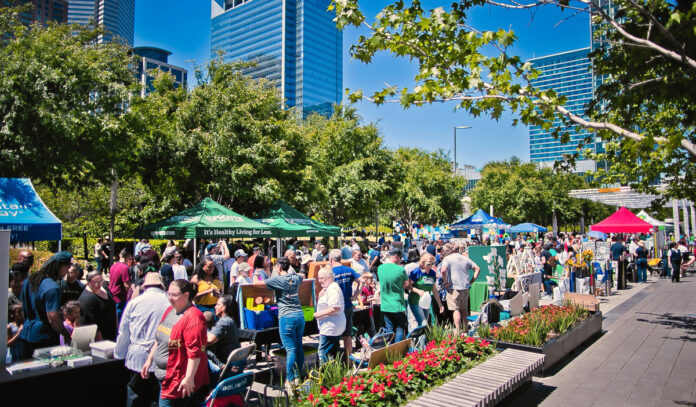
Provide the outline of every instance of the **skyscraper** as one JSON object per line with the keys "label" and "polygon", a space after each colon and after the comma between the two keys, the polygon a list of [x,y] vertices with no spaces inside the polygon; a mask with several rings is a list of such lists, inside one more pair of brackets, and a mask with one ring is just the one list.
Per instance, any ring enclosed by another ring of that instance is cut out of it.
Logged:
{"label": "skyscraper", "polygon": [[89,23],[90,19],[94,19],[95,0],[68,0],[69,5],[68,10],[68,23],[72,24],[76,24],[85,25]]}
{"label": "skyscraper", "polygon": [[104,27],[107,31],[106,35],[100,37],[100,41],[113,41],[117,36],[128,45],[132,47],[134,42],[135,0],[68,0],[69,4],[68,13],[68,22],[85,25],[92,19],[100,26]]}
{"label": "skyscraper", "polygon": [[[557,94],[564,95],[567,99],[565,107],[572,113],[585,118],[585,109],[594,96],[593,75],[591,68],[592,63],[589,57],[590,48],[580,49],[532,59],[530,61],[537,70],[541,71],[540,75],[532,81],[532,85],[541,90],[553,89]],[[554,138],[550,130],[545,130],[540,126],[530,126],[530,160],[534,162],[547,162],[552,163],[558,160],[563,160],[563,155],[576,153],[579,142],[592,134],[589,130],[582,129],[578,132],[572,126],[566,129],[571,137],[568,143],[563,143]],[[554,120],[553,127],[562,126],[561,120]],[[594,142],[591,146],[586,144],[585,148],[595,149]]]}
{"label": "skyscraper", "polygon": [[64,0],[26,0],[22,3],[33,3],[33,10],[21,14],[20,19],[24,24],[30,24],[34,22],[50,22],[63,23],[67,22],[68,16],[68,3]]}
{"label": "skyscraper", "polygon": [[331,0],[212,0],[211,15],[211,50],[213,59],[221,49],[226,61],[254,61],[256,66],[246,69],[245,73],[254,78],[265,78],[276,83],[288,107],[295,106],[305,114],[315,111],[327,115],[331,113],[333,104],[340,103],[342,96],[342,35],[333,21],[335,15],[327,10]]}

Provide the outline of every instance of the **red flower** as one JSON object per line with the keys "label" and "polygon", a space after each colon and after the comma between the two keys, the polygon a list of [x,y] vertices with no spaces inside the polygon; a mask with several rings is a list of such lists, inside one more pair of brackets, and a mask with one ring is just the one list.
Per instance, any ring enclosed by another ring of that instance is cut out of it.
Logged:
{"label": "red flower", "polygon": [[480,347],[488,347],[490,344],[490,342],[484,339],[485,340],[481,340],[479,344]]}

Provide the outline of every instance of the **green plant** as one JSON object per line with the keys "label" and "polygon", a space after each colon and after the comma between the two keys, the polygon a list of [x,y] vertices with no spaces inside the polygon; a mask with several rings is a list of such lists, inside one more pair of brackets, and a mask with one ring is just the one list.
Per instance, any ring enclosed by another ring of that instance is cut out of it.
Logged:
{"label": "green plant", "polygon": [[491,338],[491,328],[489,324],[480,324],[476,330],[477,333],[480,338],[488,339]]}
{"label": "green plant", "polygon": [[303,407],[313,406],[393,406],[402,405],[423,392],[482,362],[495,353],[494,347],[487,341],[464,336],[455,336],[450,334],[440,343],[431,341],[424,350],[408,354],[403,358],[348,377],[342,377],[338,383],[330,387],[313,387],[296,401],[296,405]]}
{"label": "green plant", "polygon": [[558,306],[552,305],[540,307],[522,316],[508,321],[506,326],[492,328],[490,331],[490,337],[496,340],[506,342],[523,344],[533,346],[540,346],[549,340],[549,337],[561,335],[577,323],[587,317],[588,311],[573,305]]}
{"label": "green plant", "polygon": [[426,331],[426,336],[429,341],[433,341],[437,343],[441,342],[445,340],[448,334],[454,331],[453,330],[452,325],[448,323],[444,324],[438,322],[428,327]]}

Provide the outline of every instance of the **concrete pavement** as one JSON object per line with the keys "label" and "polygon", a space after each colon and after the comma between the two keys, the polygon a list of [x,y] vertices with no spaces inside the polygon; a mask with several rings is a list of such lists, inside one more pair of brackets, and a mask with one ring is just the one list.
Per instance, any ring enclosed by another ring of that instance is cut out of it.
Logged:
{"label": "concrete pavement", "polygon": [[501,404],[507,406],[533,405],[550,406],[664,406],[669,405],[696,406],[696,278],[691,274],[678,283],[673,283],[668,279],[651,278],[647,284],[633,284],[633,290],[619,291],[618,302],[611,298],[601,308],[605,316],[603,323],[604,334],[593,342],[577,350],[573,358],[556,367],[543,378],[535,378],[534,383],[513,394]]}

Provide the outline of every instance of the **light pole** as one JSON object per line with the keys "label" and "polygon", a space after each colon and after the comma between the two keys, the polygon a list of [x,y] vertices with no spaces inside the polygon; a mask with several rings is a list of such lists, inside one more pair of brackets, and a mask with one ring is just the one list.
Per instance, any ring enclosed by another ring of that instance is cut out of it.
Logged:
{"label": "light pole", "polygon": [[456,141],[457,129],[467,129],[472,127],[470,126],[454,126],[453,129],[454,148],[453,157],[454,164],[453,169],[453,179],[456,174],[457,165],[456,158]]}

